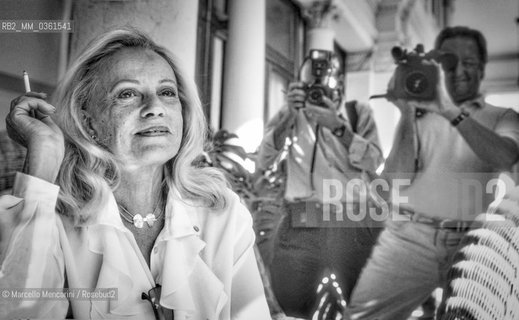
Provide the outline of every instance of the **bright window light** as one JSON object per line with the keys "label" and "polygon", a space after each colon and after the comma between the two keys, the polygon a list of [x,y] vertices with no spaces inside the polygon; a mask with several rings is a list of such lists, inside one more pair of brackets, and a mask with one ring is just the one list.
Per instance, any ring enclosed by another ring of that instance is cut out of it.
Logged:
{"label": "bright window light", "polygon": [[505,93],[500,93],[490,94],[486,96],[485,101],[493,105],[502,107],[511,108],[515,110],[517,112],[519,112],[519,92],[509,92]]}

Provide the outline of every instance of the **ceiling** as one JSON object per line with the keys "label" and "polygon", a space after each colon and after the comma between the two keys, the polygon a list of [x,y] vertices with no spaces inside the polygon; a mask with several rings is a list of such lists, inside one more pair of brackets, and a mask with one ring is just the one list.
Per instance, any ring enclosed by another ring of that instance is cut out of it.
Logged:
{"label": "ceiling", "polygon": [[464,25],[481,30],[487,39],[489,52],[490,56],[496,56],[510,54],[517,54],[519,50],[519,26],[517,22],[519,15],[519,0],[455,0],[453,3],[453,10],[451,18],[450,25]]}

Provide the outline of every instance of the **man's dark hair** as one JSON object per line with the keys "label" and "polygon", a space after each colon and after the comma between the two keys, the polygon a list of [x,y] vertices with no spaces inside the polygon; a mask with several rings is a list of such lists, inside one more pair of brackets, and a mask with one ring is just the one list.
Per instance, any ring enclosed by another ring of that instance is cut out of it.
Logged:
{"label": "man's dark hair", "polygon": [[487,63],[488,57],[486,39],[480,31],[463,26],[457,26],[453,27],[447,27],[442,30],[438,35],[435,41],[435,49],[439,49],[445,40],[458,37],[461,37],[473,39],[476,43],[479,53],[479,57],[483,65]]}

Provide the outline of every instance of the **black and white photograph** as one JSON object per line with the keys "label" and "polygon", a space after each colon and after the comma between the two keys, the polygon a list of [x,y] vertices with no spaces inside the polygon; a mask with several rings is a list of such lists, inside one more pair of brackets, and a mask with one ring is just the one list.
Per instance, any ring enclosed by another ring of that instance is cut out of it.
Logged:
{"label": "black and white photograph", "polygon": [[519,320],[519,0],[0,0],[0,319],[257,320]]}

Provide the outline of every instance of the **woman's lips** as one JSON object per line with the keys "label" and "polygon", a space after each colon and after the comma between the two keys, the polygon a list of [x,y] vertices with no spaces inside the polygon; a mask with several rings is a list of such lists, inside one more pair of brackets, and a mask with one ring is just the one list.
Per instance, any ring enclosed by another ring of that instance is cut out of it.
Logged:
{"label": "woman's lips", "polygon": [[167,127],[161,126],[153,126],[155,127],[150,127],[139,131],[135,134],[137,135],[144,136],[157,136],[166,135],[170,133],[170,131]]}

